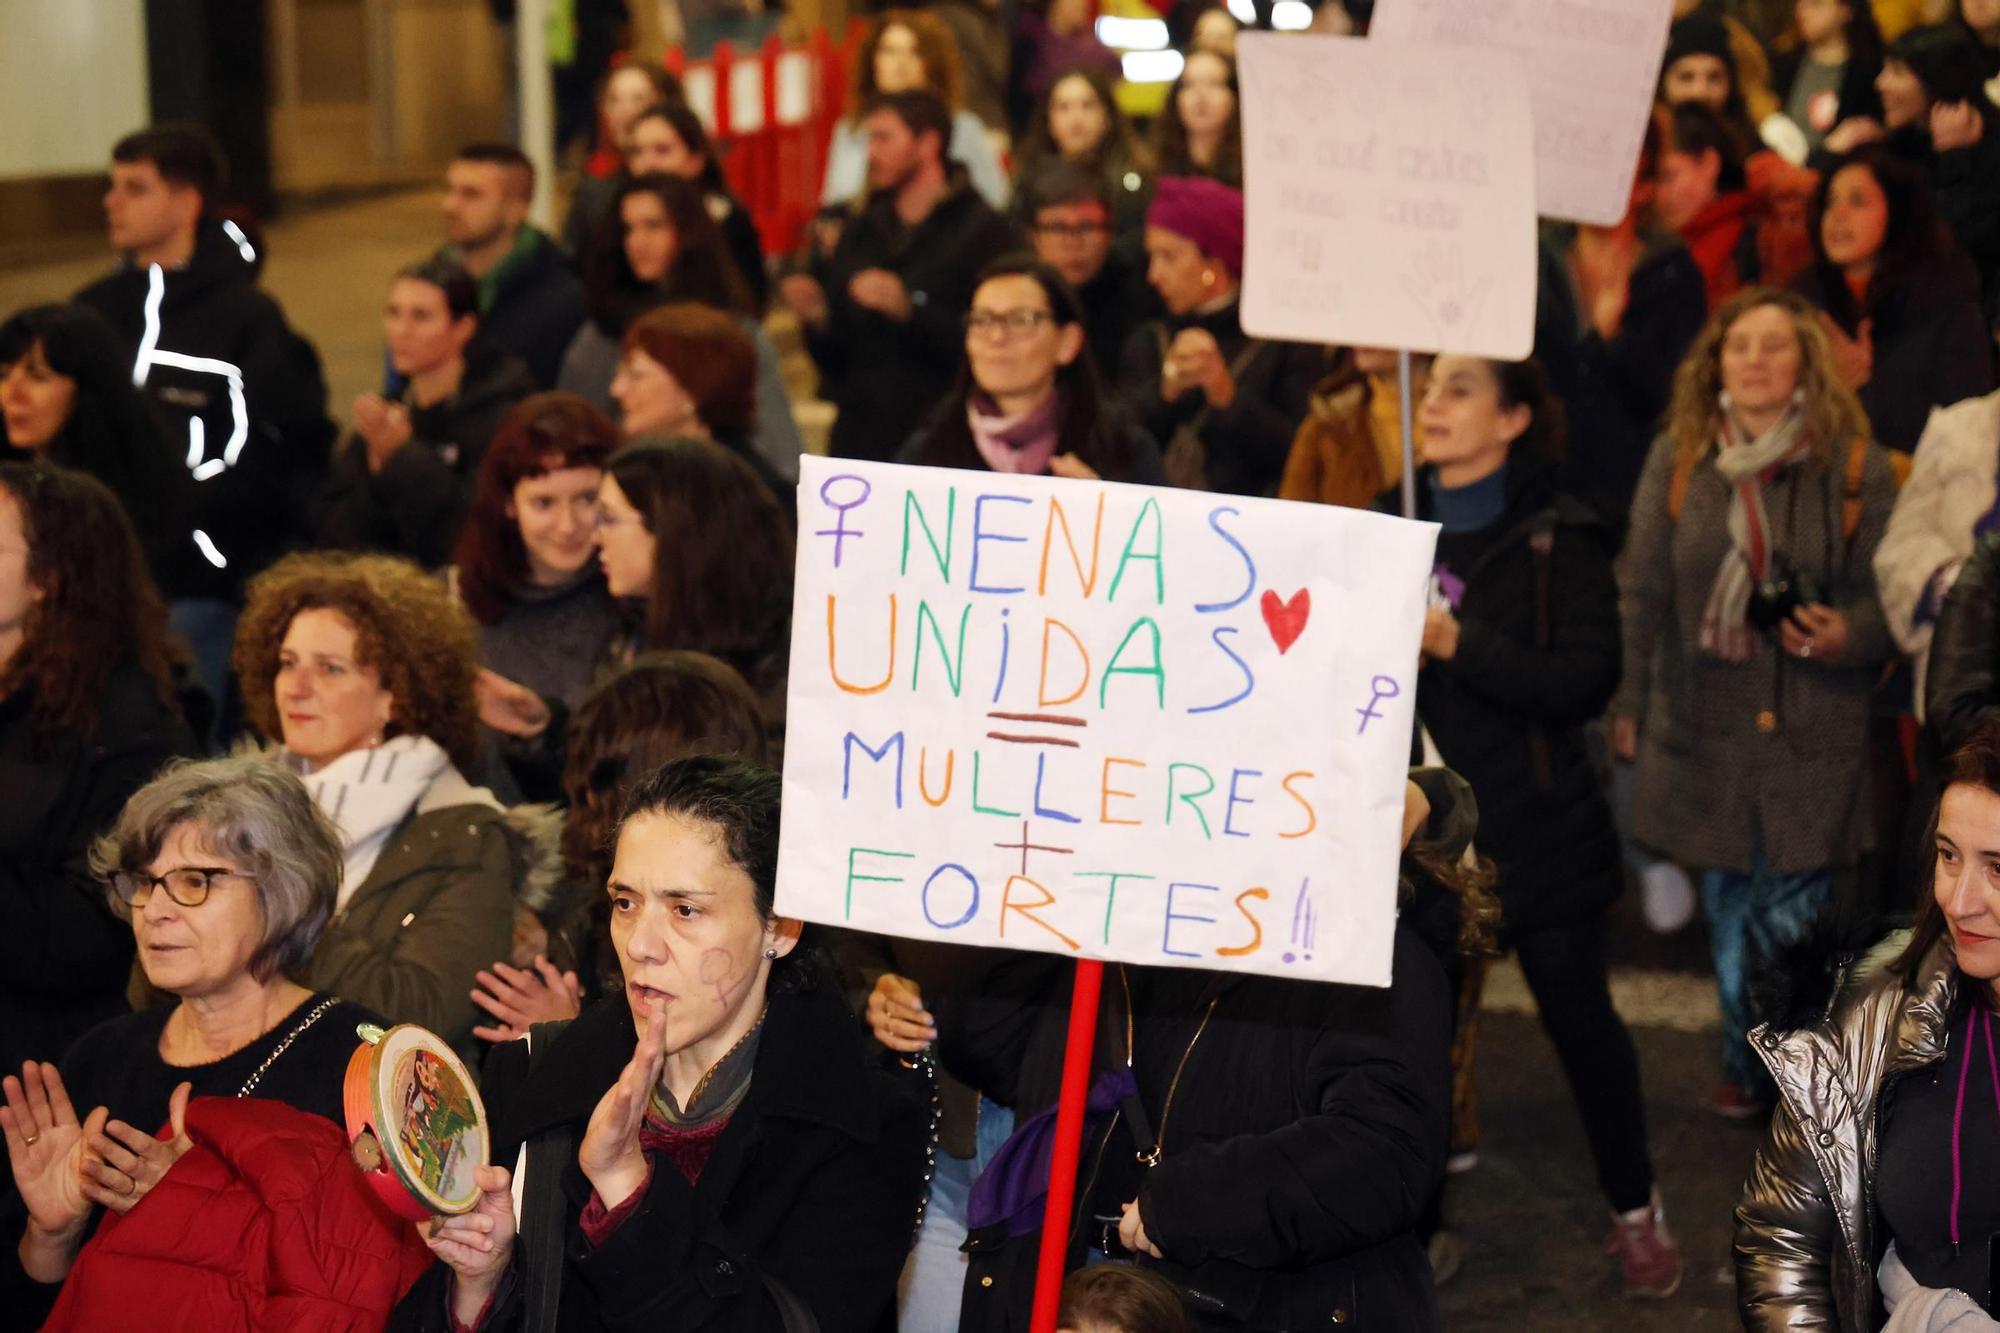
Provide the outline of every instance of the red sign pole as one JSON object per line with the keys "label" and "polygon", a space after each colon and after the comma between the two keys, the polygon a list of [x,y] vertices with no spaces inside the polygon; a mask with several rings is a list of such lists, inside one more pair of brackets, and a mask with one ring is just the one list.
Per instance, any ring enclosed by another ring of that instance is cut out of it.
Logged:
{"label": "red sign pole", "polygon": [[1055,1132],[1055,1138],[1038,1261],[1031,1333],[1055,1333],[1078,1169],[1102,979],[1103,963],[1080,958],[1076,965]]}

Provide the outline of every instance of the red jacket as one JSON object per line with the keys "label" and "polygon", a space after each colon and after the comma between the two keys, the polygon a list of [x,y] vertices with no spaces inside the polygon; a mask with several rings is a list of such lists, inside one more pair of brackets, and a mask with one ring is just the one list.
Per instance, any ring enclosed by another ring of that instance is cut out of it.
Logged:
{"label": "red jacket", "polygon": [[203,1098],[190,1104],[185,1125],[194,1145],[128,1215],[108,1214],[79,1255],[43,1333],[90,1333],[138,1328],[191,1333],[353,1333],[384,1328],[392,1308],[433,1260],[413,1225],[390,1214],[365,1184],[341,1129],[323,1118],[270,1100]]}

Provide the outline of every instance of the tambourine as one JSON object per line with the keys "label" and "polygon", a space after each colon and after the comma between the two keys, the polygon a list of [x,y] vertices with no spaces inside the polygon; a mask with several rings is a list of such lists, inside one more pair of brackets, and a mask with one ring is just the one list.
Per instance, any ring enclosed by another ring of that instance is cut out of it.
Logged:
{"label": "tambourine", "polygon": [[349,1060],[344,1083],[344,1112],[352,1153],[369,1185],[393,1212],[410,1220],[470,1212],[482,1193],[474,1182],[474,1169],[489,1164],[490,1142],[486,1112],[469,1070],[445,1041],[423,1027],[404,1023],[388,1030],[365,1023],[356,1029],[363,1043]]}

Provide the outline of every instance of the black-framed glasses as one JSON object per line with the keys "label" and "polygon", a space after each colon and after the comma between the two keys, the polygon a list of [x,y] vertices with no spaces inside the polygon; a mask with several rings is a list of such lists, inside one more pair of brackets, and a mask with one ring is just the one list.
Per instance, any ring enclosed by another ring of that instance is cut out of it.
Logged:
{"label": "black-framed glasses", "polygon": [[1111,229],[1108,222],[1065,223],[1047,222],[1034,224],[1033,230],[1040,235],[1067,240],[1082,240],[1108,233]]}
{"label": "black-framed glasses", "polygon": [[250,875],[224,867],[179,867],[157,876],[135,871],[117,871],[110,876],[110,886],[120,902],[128,906],[143,907],[156,887],[163,889],[174,903],[187,908],[199,907],[207,898],[213,880],[218,877],[231,876],[254,881]]}
{"label": "black-framed glasses", "polygon": [[1054,317],[1050,311],[1037,309],[1019,309],[1004,312],[974,311],[967,316],[965,325],[969,334],[985,336],[1028,334],[1053,321]]}

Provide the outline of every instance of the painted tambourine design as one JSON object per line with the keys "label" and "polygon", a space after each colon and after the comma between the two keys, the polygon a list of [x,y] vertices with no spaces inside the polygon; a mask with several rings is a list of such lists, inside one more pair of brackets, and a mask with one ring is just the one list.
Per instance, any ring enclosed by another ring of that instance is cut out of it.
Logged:
{"label": "painted tambourine design", "polygon": [[376,1194],[397,1214],[418,1221],[435,1214],[460,1214],[472,1211],[481,1196],[473,1172],[489,1162],[490,1140],[485,1109],[469,1071],[449,1045],[431,1031],[409,1023],[383,1030],[367,1023],[356,1029],[363,1042],[348,1063],[344,1092],[345,1119],[354,1157]]}

